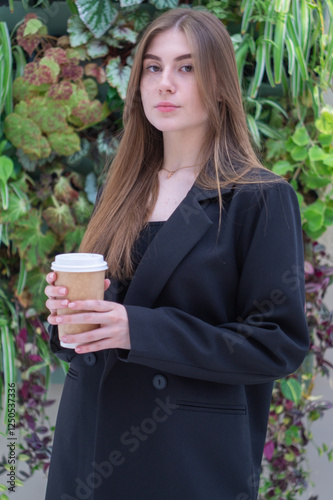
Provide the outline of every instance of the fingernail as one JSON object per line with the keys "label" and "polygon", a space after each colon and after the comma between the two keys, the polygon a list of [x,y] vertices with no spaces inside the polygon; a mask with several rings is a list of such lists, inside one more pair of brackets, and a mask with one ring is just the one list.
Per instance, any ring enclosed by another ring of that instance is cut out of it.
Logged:
{"label": "fingernail", "polygon": [[65,295],[66,293],[66,288],[60,288],[59,291],[60,294]]}
{"label": "fingernail", "polygon": [[61,300],[61,305],[66,306],[68,305],[68,300],[63,300],[62,302]]}
{"label": "fingernail", "polygon": [[55,320],[57,323],[61,323],[63,320],[63,318],[61,317],[56,317]]}
{"label": "fingernail", "polygon": [[53,273],[49,273],[49,276],[47,276],[51,279],[54,279],[55,278],[55,274]]}
{"label": "fingernail", "polygon": [[76,302],[72,302],[68,304],[68,308],[74,308],[76,304],[74,303]]}
{"label": "fingernail", "polygon": [[78,354],[79,353],[83,350],[79,347],[76,347],[75,350]]}

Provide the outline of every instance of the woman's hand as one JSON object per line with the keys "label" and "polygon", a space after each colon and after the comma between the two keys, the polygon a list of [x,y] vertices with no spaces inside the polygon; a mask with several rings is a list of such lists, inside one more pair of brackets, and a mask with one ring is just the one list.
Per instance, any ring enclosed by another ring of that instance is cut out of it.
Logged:
{"label": "woman's hand", "polygon": [[75,335],[66,335],[62,337],[62,342],[67,343],[78,343],[86,344],[75,347],[75,352],[82,353],[93,352],[106,349],[115,348],[131,349],[130,341],[128,317],[125,307],[118,303],[101,300],[82,300],[68,303],[68,309],[86,311],[75,314],[61,315],[51,316],[52,324],[57,325],[61,323],[66,324],[95,324],[100,326],[93,330]]}
{"label": "woman's hand", "polygon": [[[76,323],[80,324],[84,323],[101,325],[94,330],[80,334],[72,335],[67,335],[62,338],[62,342],[67,343],[75,342],[87,344],[74,349],[79,353],[83,353],[112,348],[119,348],[130,349],[130,342],[128,320],[127,313],[125,307],[118,303],[100,300],[90,300],[70,302],[66,299],[67,289],[61,286],[54,286],[57,277],[55,272],[47,274],[46,280],[49,285],[44,289],[48,299],[45,306],[50,310],[50,314],[47,319],[50,324],[57,325],[60,323]],[[56,310],[67,307],[74,310],[92,311],[82,313],[59,316]],[[110,280],[106,279],[104,285],[106,291],[110,285]]]}

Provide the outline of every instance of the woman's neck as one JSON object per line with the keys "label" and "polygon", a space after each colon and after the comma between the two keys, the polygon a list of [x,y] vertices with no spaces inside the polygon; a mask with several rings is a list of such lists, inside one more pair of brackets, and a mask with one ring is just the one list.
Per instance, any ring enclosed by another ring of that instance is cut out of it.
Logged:
{"label": "woman's neck", "polygon": [[182,167],[189,166],[194,166],[195,169],[199,171],[202,164],[202,159],[200,154],[203,141],[203,137],[197,137],[196,134],[188,135],[190,134],[172,133],[163,133],[164,151],[163,169],[164,168],[170,171],[174,171]]}

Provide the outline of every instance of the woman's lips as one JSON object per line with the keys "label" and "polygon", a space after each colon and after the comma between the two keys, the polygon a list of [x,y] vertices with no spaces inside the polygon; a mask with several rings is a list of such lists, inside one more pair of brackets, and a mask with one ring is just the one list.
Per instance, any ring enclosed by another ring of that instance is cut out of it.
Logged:
{"label": "woman's lips", "polygon": [[162,112],[170,112],[174,111],[180,107],[168,102],[160,102],[154,107],[158,110]]}

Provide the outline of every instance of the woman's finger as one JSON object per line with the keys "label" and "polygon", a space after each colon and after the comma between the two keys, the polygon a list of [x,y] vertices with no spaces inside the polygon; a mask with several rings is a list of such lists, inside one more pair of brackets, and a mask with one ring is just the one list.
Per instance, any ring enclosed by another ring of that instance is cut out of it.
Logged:
{"label": "woman's finger", "polygon": [[121,305],[114,302],[101,300],[79,300],[75,301],[69,302],[68,307],[69,309],[78,310],[104,312],[111,311],[115,309]]}
{"label": "woman's finger", "polygon": [[58,297],[65,296],[67,293],[67,289],[64,287],[58,286],[54,286],[50,285],[45,287],[44,293],[50,298],[51,297]]}
{"label": "woman's finger", "polygon": [[55,282],[57,277],[56,274],[57,273],[52,272],[48,274],[47,273],[46,280],[49,284],[51,284]]}
{"label": "woman's finger", "polygon": [[46,304],[46,307],[53,312],[57,311],[55,310],[58,309],[63,308],[68,306],[69,300],[67,299],[57,299],[59,300],[53,299],[48,299],[45,304]]}
{"label": "woman's finger", "polygon": [[58,315],[56,319],[57,324],[63,323],[64,324],[103,324],[110,323],[110,318],[104,314],[106,312],[85,312],[81,313],[73,314]]}
{"label": "woman's finger", "polygon": [[104,282],[104,291],[105,291],[110,287],[111,281],[109,279],[105,279]]}

